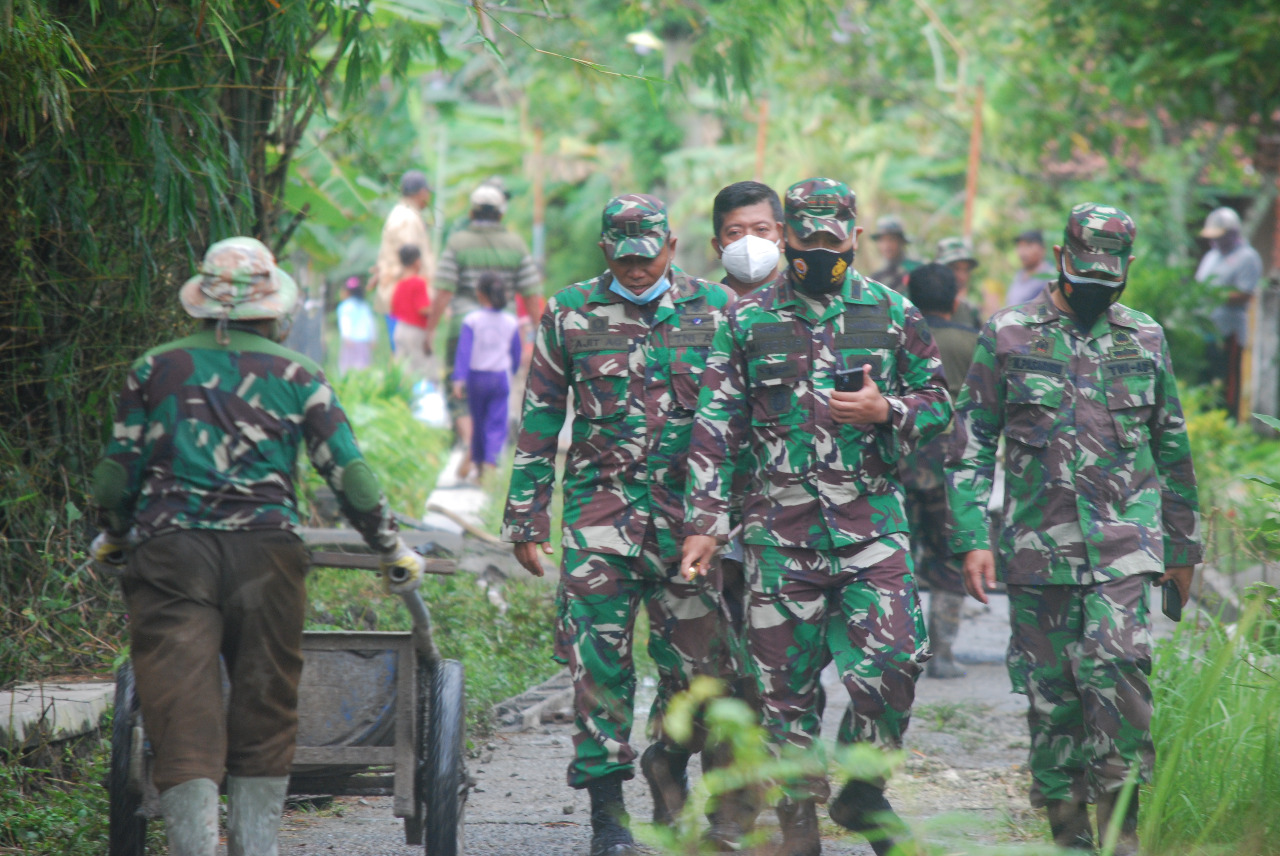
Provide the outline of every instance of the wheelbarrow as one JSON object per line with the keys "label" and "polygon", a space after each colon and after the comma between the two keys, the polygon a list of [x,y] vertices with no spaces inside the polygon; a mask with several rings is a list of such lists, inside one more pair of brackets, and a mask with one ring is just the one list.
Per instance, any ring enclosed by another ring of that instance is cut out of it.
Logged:
{"label": "wheelbarrow", "polygon": [[[290,774],[289,793],[299,795],[393,796],[394,816],[404,819],[405,843],[425,846],[426,856],[459,856],[463,851],[464,807],[470,785],[465,765],[465,681],[462,663],[441,658],[433,640],[430,613],[418,590],[400,596],[413,618],[412,632],[306,631],[303,635],[304,664],[299,686],[297,747]],[[152,757],[136,692],[132,666],[128,661],[117,670],[108,787],[110,797],[109,856],[144,856],[147,821],[160,816],[159,796],[151,777]],[[378,571],[378,556],[354,551],[349,530],[304,530],[304,538],[312,547],[312,566]],[[457,565],[453,559],[427,558],[427,574],[453,574]],[[434,543],[418,541],[413,547],[428,557],[439,552]]]}

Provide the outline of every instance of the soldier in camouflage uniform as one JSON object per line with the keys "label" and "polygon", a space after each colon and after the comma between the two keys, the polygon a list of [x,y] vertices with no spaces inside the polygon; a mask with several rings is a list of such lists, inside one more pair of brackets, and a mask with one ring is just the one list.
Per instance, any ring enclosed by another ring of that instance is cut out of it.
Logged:
{"label": "soldier in camouflage uniform", "polygon": [[[1096,800],[1100,837],[1112,821],[1118,793],[1130,774],[1149,782],[1155,758],[1149,727],[1152,711],[1150,614],[1152,581],[1175,580],[1186,602],[1193,565],[1201,560],[1197,491],[1187,434],[1163,328],[1149,317],[1116,302],[1124,288],[1136,229],[1127,214],[1113,207],[1088,202],[1071,209],[1062,247],[1055,247],[1058,281],[1033,301],[997,312],[986,326],[959,402],[957,423],[947,457],[951,547],[964,556],[966,587],[981,602],[997,575],[1008,585],[1012,634],[1007,660],[1014,689],[1029,696],[1031,804],[1047,809],[1056,843],[1089,850],[1093,838],[1086,806]],[[1006,440],[1004,521],[993,557],[986,514],[1000,434]],[[1136,852],[1137,795],[1120,821],[1120,852]]]}
{"label": "soldier in camouflage uniform", "polygon": [[[909,720],[916,678],[929,654],[912,569],[898,459],[945,428],[952,413],[937,349],[919,311],[897,293],[856,273],[851,266],[857,235],[854,194],[840,181],[818,177],[794,184],[785,196],[787,270],[771,283],[736,301],[717,335],[707,367],[690,454],[684,573],[707,568],[716,548],[729,534],[730,486],[741,455],[750,474],[742,508],[747,569],[751,588],[747,644],[760,678],[766,726],[777,745],[812,746],[821,725],[815,706],[820,671],[834,656],[855,713],[837,740],[899,747]],[[845,827],[869,833],[877,853],[888,852],[896,823],[879,782],[849,781],[831,807],[831,817]],[[820,853],[815,803],[828,797],[828,784],[822,780],[784,782],[788,798],[779,808],[786,854]],[[834,392],[835,373],[857,367],[867,372],[858,392]]]}
{"label": "soldier in camouflage uniform", "polygon": [[[908,515],[911,522],[913,553],[917,562],[919,577],[929,585],[928,631],[932,656],[926,667],[927,677],[947,679],[963,677],[966,671],[954,660],[953,645],[958,634],[964,598],[963,574],[960,562],[952,556],[946,537],[947,511],[943,465],[950,431],[917,448],[917,453],[905,458],[899,470],[906,492]],[[952,319],[961,302],[954,275],[948,267],[929,263],[913,271],[908,282],[908,296],[922,312],[939,350],[950,395],[956,400],[963,385],[976,348],[978,331]]]}
{"label": "soldier in camouflage uniform", "polygon": [[[272,341],[297,303],[298,289],[261,242],[234,237],[211,246],[200,270],[179,293],[186,312],[206,322],[203,331],[149,351],[133,365],[118,403],[112,437],[94,476],[93,494],[103,530],[90,549],[100,567],[122,571],[137,689],[146,724],[171,855],[213,856],[218,844],[218,785],[227,773],[229,853],[272,854],[295,743],[308,551],[300,539],[294,475],[299,444],[305,443],[311,460],[336,494],[344,512],[385,565],[406,571],[405,591],[419,583],[424,561],[404,545],[374,476],[356,446],[349,423],[318,365]],[[224,710],[220,655],[230,680],[229,706]]]}
{"label": "soldier in camouflage uniform", "polygon": [[649,650],[661,675],[650,719],[655,742],[641,764],[655,792],[655,818],[678,809],[689,753],[700,747],[671,745],[661,726],[668,701],[698,674],[721,676],[728,669],[718,594],[703,580],[689,582],[678,577],[687,448],[707,354],[731,297],[722,286],[693,278],[671,265],[677,240],[670,236],[665,205],[651,196],[630,194],[615,198],[604,208],[601,246],[609,269],[596,278],[567,287],[550,299],[536,338],[505,516],[504,538],[516,543],[516,558],[534,574],[543,573],[537,550],[550,551],[550,513],[558,439],[573,392],[572,438],[564,475],[563,558],[557,653],[568,662],[575,688],[575,754],[568,771],[569,786],[588,789],[592,803],[592,855],[632,853],[633,841],[622,820],[622,781],[631,778],[636,754],[629,743],[636,678],[632,657],[633,625],[641,604],[648,610],[651,632]]}
{"label": "soldier in camouflage uniform", "polygon": [[983,322],[982,313],[971,292],[972,273],[979,265],[969,239],[960,237],[948,237],[939,241],[936,247],[934,263],[945,265],[951,269],[957,279],[958,289],[961,299],[953,315],[954,322],[976,329],[980,328]]}
{"label": "soldier in camouflage uniform", "polygon": [[870,275],[872,279],[887,286],[900,294],[906,294],[906,284],[909,273],[921,265],[919,261],[908,258],[906,254],[907,246],[911,243],[901,219],[895,215],[886,215],[877,219],[875,232],[870,236],[875,242],[884,266]]}

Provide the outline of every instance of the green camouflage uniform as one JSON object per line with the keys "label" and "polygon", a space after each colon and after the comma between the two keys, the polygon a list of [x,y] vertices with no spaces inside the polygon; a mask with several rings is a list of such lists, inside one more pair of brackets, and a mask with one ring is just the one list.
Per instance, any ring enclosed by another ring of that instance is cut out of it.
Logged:
{"label": "green camouflage uniform", "polygon": [[[294,482],[300,445],[333,490],[345,514],[374,550],[386,554],[399,547],[396,526],[374,475],[361,456],[348,421],[318,365],[239,324],[250,320],[285,317],[297,302],[297,287],[275,264],[268,249],[253,239],[233,238],[211,246],[201,273],[189,280],[179,293],[187,312],[218,326],[148,351],[132,367],[118,401],[111,439],[95,472],[93,493],[102,529],[121,541],[127,534],[134,545],[121,579],[129,614],[131,653],[141,707],[155,757],[154,780],[162,793],[192,779],[287,776],[294,749],[309,552],[298,536],[299,519]],[[232,690],[224,705],[223,670]]]}
{"label": "green camouflage uniform", "polygon": [[[905,257],[899,261],[887,264],[879,270],[872,273],[870,278],[904,295],[907,293],[907,282],[908,274],[920,266],[921,262]],[[900,218],[894,215],[884,215],[877,220],[876,230],[870,237],[874,240],[886,235],[898,235],[906,245],[911,243]]]}
{"label": "green camouflage uniform", "polygon": [[[1143,782],[1150,780],[1155,757],[1150,735],[1150,581],[1169,567],[1201,562],[1197,492],[1186,428],[1163,328],[1147,316],[1115,302],[1087,331],[1058,309],[1047,290],[1031,302],[1002,310],[987,323],[957,408],[957,424],[947,457],[951,547],[958,553],[991,548],[987,512],[999,436],[1006,438],[1004,519],[995,550],[998,576],[1008,584],[1012,633],[1007,662],[1015,690],[1028,695],[1033,806],[1057,799],[1084,803],[1122,786],[1131,767]],[[1079,270],[1124,274],[1135,229],[1127,214],[1110,207],[1086,204],[1072,210],[1063,244]]]}
{"label": "green camouflage uniform", "polygon": [[[575,687],[575,754],[567,777],[572,788],[615,773],[632,776],[635,752],[629,743],[635,683],[631,649],[633,622],[640,602],[648,608],[651,630],[649,650],[660,671],[659,690],[649,719],[655,737],[661,737],[661,722],[668,700],[698,674],[721,676],[729,670],[718,595],[707,581],[685,582],[679,575],[687,449],[707,353],[731,297],[726,289],[671,268],[669,291],[642,307],[610,291],[611,273],[565,288],[550,299],[536,336],[505,518],[505,540],[548,542],[558,437],[566,417],[570,389],[574,399],[572,439],[564,471],[563,560],[556,653],[569,664]],[[639,255],[652,258],[660,252],[667,234],[666,208],[652,196],[628,195],[614,199],[604,211],[604,238],[612,256]]]}
{"label": "green camouflage uniform", "polygon": [[[911,522],[912,548],[920,578],[929,584],[931,590],[965,594],[962,565],[952,554],[946,538],[947,513],[945,480],[943,469],[946,449],[950,435],[948,431],[919,448],[905,459],[899,471],[906,493],[908,516]],[[924,316],[938,347],[949,392],[953,400],[957,400],[972,360],[977,341],[977,330],[926,312]]]}
{"label": "green camouflage uniform", "polygon": [[[440,298],[450,300],[450,315],[443,372],[446,390],[453,376],[457,348],[463,319],[472,311],[480,308],[477,298],[477,285],[483,275],[489,273],[499,276],[507,286],[509,302],[514,310],[513,298],[518,293],[525,296],[541,294],[542,276],[524,241],[502,222],[471,221],[451,234],[437,264],[433,286]],[[468,415],[466,399],[446,395],[452,418]]]}
{"label": "green camouflage uniform", "polygon": [[232,329],[226,346],[219,344],[215,330],[206,330],[151,350],[133,365],[119,399],[111,440],[95,473],[95,495],[99,500],[102,527],[117,536],[132,529],[135,541],[184,530],[246,531],[275,529],[296,532],[300,524],[293,479],[299,447],[304,443],[312,463],[334,491],[344,512],[373,549],[382,553],[396,548],[397,528],[373,474],[361,456],[347,418],[320,368],[307,358],[253,333]]}
{"label": "green camouflage uniform", "polygon": [[[838,739],[899,746],[908,723],[915,682],[928,651],[908,546],[908,526],[896,466],[901,456],[945,428],[952,414],[937,350],[919,312],[900,295],[848,269],[842,289],[822,303],[797,294],[786,274],[734,303],[717,335],[707,367],[691,449],[686,533],[726,538],[730,529],[731,486],[741,458],[749,475],[742,508],[747,570],[750,578],[749,649],[760,678],[766,724],[775,742],[809,746],[820,732],[816,704],[820,670],[834,657],[856,713]],[[845,234],[852,227],[853,195],[841,182],[814,179],[793,186],[787,194],[787,222],[801,238],[821,229]],[[836,425],[828,408],[836,368],[866,364],[891,406],[890,422],[883,425]],[[826,796],[826,782],[792,783],[792,795]]]}

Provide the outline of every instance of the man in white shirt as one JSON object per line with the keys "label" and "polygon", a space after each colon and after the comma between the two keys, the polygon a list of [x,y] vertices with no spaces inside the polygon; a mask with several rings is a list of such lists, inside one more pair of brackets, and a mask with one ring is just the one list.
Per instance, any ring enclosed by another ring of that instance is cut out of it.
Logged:
{"label": "man in white shirt", "polygon": [[377,262],[373,268],[369,286],[373,291],[373,309],[386,317],[389,337],[393,340],[395,323],[389,314],[391,297],[397,284],[405,274],[399,258],[399,249],[406,245],[416,245],[421,252],[423,275],[430,281],[434,268],[429,235],[421,214],[432,198],[432,190],[424,174],[416,170],[410,170],[401,178],[401,198],[391,210],[383,227]]}
{"label": "man in white shirt", "polygon": [[1211,240],[1211,248],[1202,259],[1195,274],[1196,281],[1210,283],[1222,291],[1223,301],[1210,316],[1222,339],[1220,355],[1214,367],[1216,376],[1224,380],[1227,411],[1234,420],[1239,407],[1242,353],[1248,339],[1249,306],[1262,275],[1262,262],[1260,256],[1243,235],[1240,217],[1236,211],[1228,207],[1220,207],[1209,213],[1200,235]]}

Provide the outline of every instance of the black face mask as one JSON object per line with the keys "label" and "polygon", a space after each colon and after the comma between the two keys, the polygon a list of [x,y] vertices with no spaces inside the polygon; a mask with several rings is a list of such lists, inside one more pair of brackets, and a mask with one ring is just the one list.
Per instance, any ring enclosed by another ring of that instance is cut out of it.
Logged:
{"label": "black face mask", "polygon": [[1116,288],[1096,283],[1073,283],[1060,271],[1058,281],[1058,288],[1084,330],[1091,329],[1097,318],[1106,312],[1110,305],[1118,300],[1123,290],[1123,283]]}
{"label": "black face mask", "polygon": [[810,296],[830,295],[839,291],[854,260],[854,253],[852,249],[842,252],[821,248],[802,250],[793,248],[788,244],[785,248],[785,256],[788,261],[791,281],[798,292]]}

